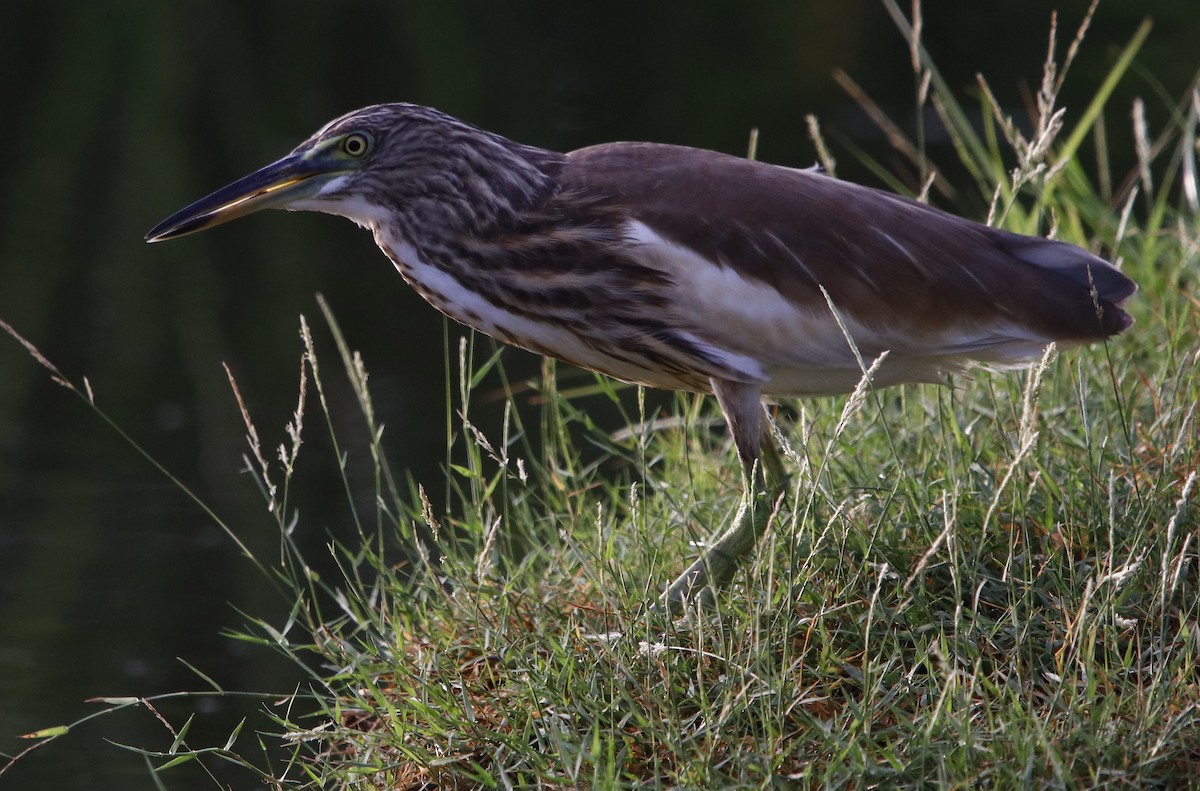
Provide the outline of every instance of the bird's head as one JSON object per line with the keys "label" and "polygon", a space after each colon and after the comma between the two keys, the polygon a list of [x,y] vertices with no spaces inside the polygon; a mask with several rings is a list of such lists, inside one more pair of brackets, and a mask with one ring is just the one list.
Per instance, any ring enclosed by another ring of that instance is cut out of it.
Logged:
{"label": "bird's head", "polygon": [[480,208],[504,199],[505,185],[521,182],[522,190],[535,189],[542,172],[534,150],[469,125],[433,109],[407,104],[385,104],[359,109],[329,123],[286,156],[189,205],[157,225],[145,236],[150,243],[194,233],[260,210],[270,208],[317,211],[348,217],[363,226],[376,227],[403,212],[412,212],[424,202],[440,205],[443,215],[479,214]]}

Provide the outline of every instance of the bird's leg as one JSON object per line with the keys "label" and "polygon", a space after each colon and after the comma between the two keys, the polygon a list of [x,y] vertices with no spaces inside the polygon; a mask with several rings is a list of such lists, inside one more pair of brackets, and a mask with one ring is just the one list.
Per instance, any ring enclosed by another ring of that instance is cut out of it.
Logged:
{"label": "bird's leg", "polygon": [[786,486],[783,465],[766,423],[762,419],[763,409],[759,387],[752,385],[714,380],[713,388],[731,429],[743,468],[744,495],[742,505],[732,525],[685,571],[672,583],[661,598],[660,606],[677,613],[688,602],[697,601],[703,605],[711,604],[714,592],[731,580],[742,558],[751,552],[766,528],[771,511],[779,493]]}

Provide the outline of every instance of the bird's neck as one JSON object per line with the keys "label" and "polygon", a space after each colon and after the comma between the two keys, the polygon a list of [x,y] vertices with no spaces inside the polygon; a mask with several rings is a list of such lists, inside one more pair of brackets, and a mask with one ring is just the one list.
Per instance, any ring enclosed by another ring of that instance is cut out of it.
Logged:
{"label": "bird's neck", "polygon": [[495,136],[468,149],[465,156],[459,161],[456,176],[460,186],[455,202],[459,208],[456,216],[466,224],[461,229],[482,234],[490,229],[512,225],[531,207],[543,201],[558,188],[558,176],[566,161],[563,155],[543,149],[520,144]]}
{"label": "bird's neck", "polygon": [[401,237],[418,250],[433,251],[467,243],[473,239],[501,237],[517,231],[531,208],[543,203],[558,190],[558,175],[565,163],[565,157],[558,153],[514,143],[503,138],[489,136],[485,139],[472,140],[470,146],[464,146],[453,160],[437,163],[436,172],[428,173],[419,181],[420,191],[403,196],[391,208],[390,222],[374,224],[377,239],[382,245],[385,238]]}

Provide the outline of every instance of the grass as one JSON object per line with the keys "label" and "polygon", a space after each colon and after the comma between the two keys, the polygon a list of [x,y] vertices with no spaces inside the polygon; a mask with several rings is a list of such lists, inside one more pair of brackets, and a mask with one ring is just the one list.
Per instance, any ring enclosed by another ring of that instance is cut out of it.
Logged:
{"label": "grass", "polygon": [[[280,554],[254,560],[295,605],[284,624],[251,619],[239,638],[290,656],[311,680],[292,697],[264,703],[279,733],[255,737],[236,731],[222,746],[195,747],[184,725],[166,723],[172,746],[146,754],[162,783],[180,763],[232,761],[274,787],[429,788],[1160,787],[1200,785],[1200,515],[1196,504],[1200,466],[1200,302],[1194,297],[1199,243],[1195,159],[1200,93],[1192,92],[1157,139],[1139,125],[1139,168],[1121,187],[1097,189],[1074,157],[1149,30],[1139,29],[1077,126],[1054,105],[1075,46],[1060,65],[1051,53],[1027,133],[995,105],[982,82],[984,129],[974,128],[920,47],[919,28],[889,6],[911,40],[918,105],[934,107],[953,136],[961,162],[996,224],[1031,233],[1048,231],[1120,261],[1142,288],[1130,306],[1138,324],[1109,345],[1051,354],[1027,372],[960,377],[952,386],[914,386],[780,406],[775,415],[794,481],[757,555],[712,610],[673,620],[646,607],[705,539],[732,520],[742,493],[735,455],[712,400],[679,394],[667,409],[649,409],[642,394],[597,376],[564,393],[550,361],[532,390],[507,381],[494,346],[482,339],[465,340],[448,362],[446,510],[436,514],[425,491],[387,465],[388,436],[375,421],[365,370],[322,303],[343,373],[332,374],[306,323],[299,405],[276,459],[245,414],[254,470],[280,532]],[[371,457],[375,476],[344,481],[351,505],[368,489],[371,509],[346,506],[358,540],[329,546],[339,573],[319,576],[296,548],[288,488],[303,431],[328,430],[337,453]],[[335,374],[349,377],[373,442],[345,448],[334,431],[322,381]],[[501,429],[487,435],[472,421],[477,389],[506,393]],[[936,189],[938,168],[915,142],[897,140],[919,175],[910,190]],[[626,428],[614,434],[588,418],[603,403],[623,415]],[[73,385],[30,347],[31,353],[90,404],[90,389]],[[155,701],[115,698],[110,711]]]}

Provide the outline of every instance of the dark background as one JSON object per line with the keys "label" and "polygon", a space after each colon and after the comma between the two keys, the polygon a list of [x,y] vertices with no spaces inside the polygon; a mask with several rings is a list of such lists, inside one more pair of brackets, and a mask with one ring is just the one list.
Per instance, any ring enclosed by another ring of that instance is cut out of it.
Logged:
{"label": "dark background", "polygon": [[[618,138],[671,142],[743,153],[752,126],[761,129],[759,158],[797,167],[815,162],[803,115],[817,113],[839,159],[841,176],[871,182],[838,140],[850,140],[900,169],[874,128],[831,79],[832,68],[845,68],[897,120],[912,127],[914,84],[906,45],[878,1],[845,0],[799,3],[653,2],[559,3],[199,1],[5,3],[0,35],[0,314],[76,381],[87,374],[100,405],[159,461],[204,497],[257,551],[272,552],[276,530],[242,464],[244,431],[220,363],[234,370],[268,448],[280,442],[296,398],[299,313],[310,317],[346,431],[358,425],[313,295],[322,291],[366,361],[390,459],[437,493],[445,454],[444,321],[403,284],[367,234],[342,219],[266,213],[187,240],[148,247],[144,231],[184,204],[280,156],[330,118],[365,104],[400,100],[428,104],[523,142],[564,150]],[[205,515],[5,336],[0,336],[0,750],[10,754],[28,745],[15,735],[74,720],[95,710],[84,698],[204,688],[179,656],[231,689],[288,692],[298,672],[269,653],[220,636],[245,622],[238,609],[279,623],[284,602]],[[1131,164],[1128,109],[1133,96],[1145,96],[1153,130],[1161,128],[1199,66],[1200,17],[1194,0],[1102,3],[1061,103],[1079,113],[1142,18],[1155,17],[1155,30],[1105,119],[1118,167]],[[925,41],[950,84],[971,107],[977,71],[1016,114],[1039,82],[1052,3],[999,0],[927,3]],[[103,738],[164,749],[171,739],[147,711],[102,718],[19,763],[0,783],[13,788],[151,788],[140,758],[103,742]],[[347,509],[312,400],[298,487],[305,541],[318,556],[327,534],[346,534]],[[177,724],[199,707],[192,743],[216,742],[257,704],[226,701],[168,708]],[[1064,51],[1088,3],[1061,2],[1060,52]],[[183,768],[163,776],[170,788],[210,787],[205,777]],[[517,378],[537,371],[534,357],[511,351],[505,361]],[[929,130],[935,156],[948,161],[935,126]],[[982,199],[949,208],[982,215]]]}

